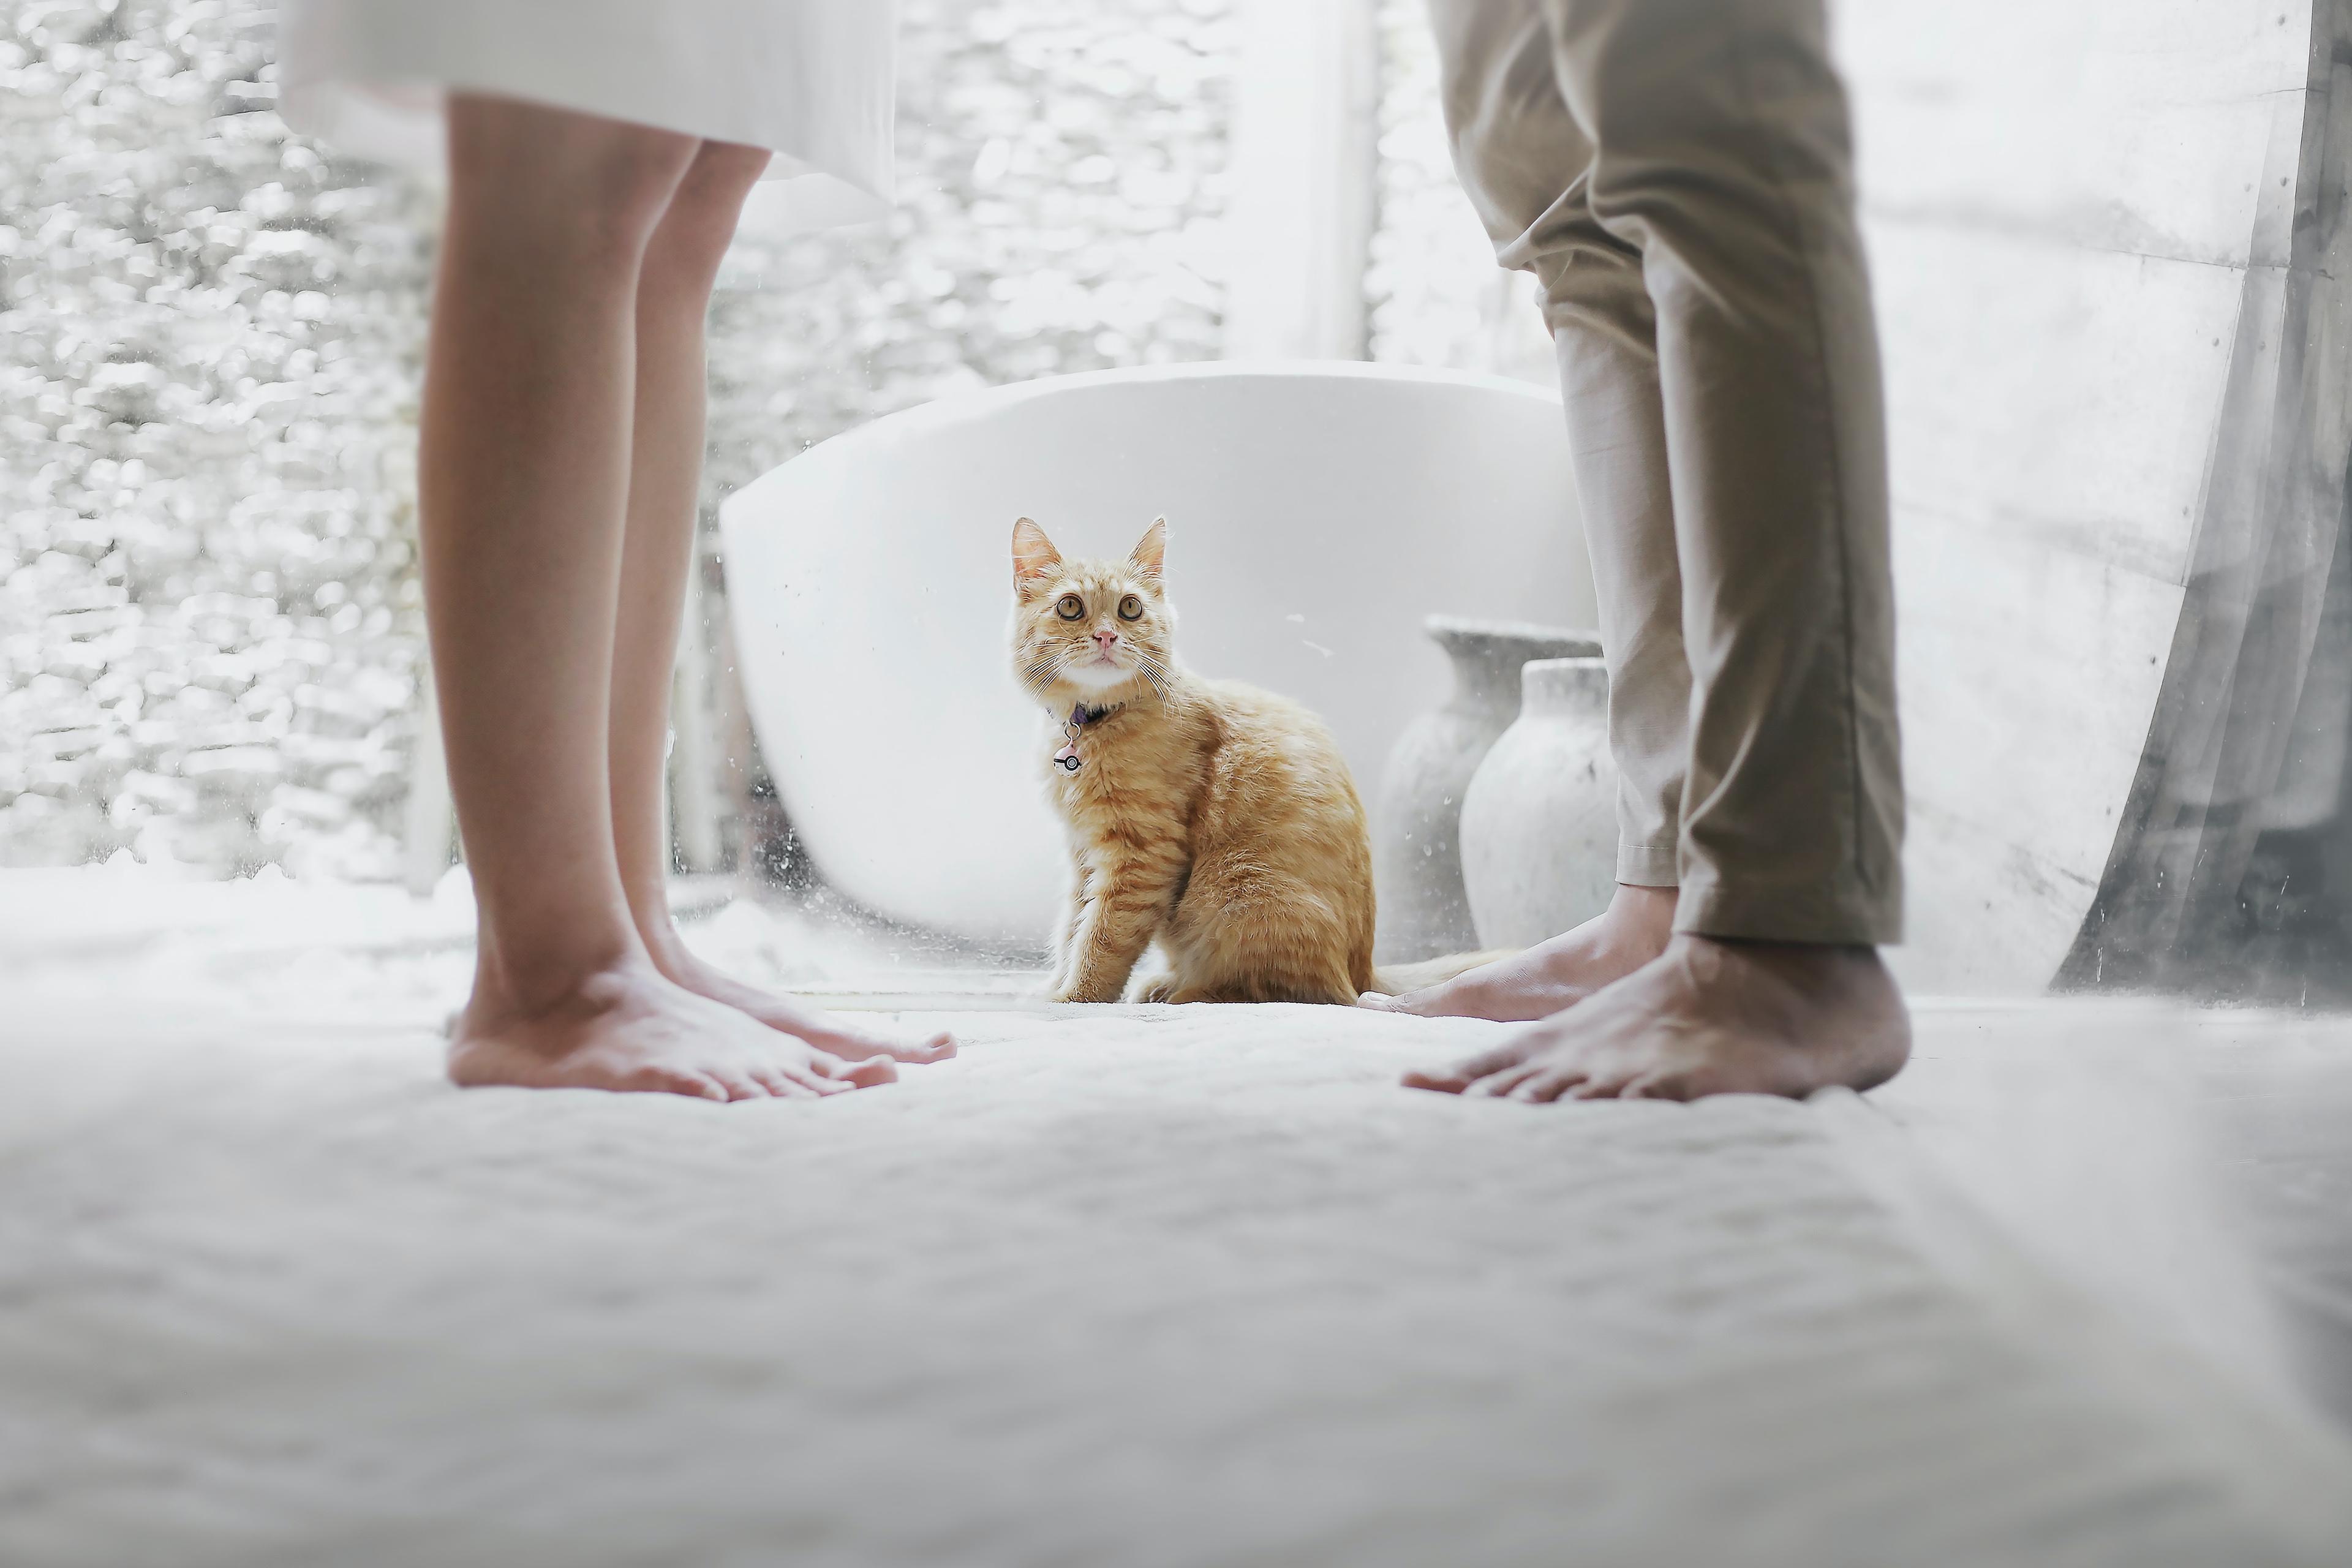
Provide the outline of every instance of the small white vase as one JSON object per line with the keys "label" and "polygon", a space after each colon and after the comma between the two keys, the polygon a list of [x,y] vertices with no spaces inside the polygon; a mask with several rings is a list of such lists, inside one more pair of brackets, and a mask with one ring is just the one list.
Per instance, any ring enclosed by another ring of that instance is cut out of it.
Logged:
{"label": "small white vase", "polygon": [[1523,694],[1519,718],[1487,752],[1469,784],[1461,812],[1460,840],[1464,881],[1481,946],[1522,948],[1558,934],[1602,911],[1613,893],[1618,844],[1616,805],[1618,777],[1608,746],[1608,678],[1601,658],[1575,658],[1529,662],[1522,670]]}
{"label": "small white vase", "polygon": [[1426,633],[1446,654],[1453,666],[1454,689],[1446,704],[1417,720],[1401,735],[1384,764],[1374,817],[1379,913],[1376,955],[1382,963],[1408,962],[1475,948],[1478,937],[1464,887],[1457,832],[1465,794],[1484,756],[1519,714],[1522,667],[1531,660],[1599,654],[1593,634],[1507,622],[1432,616],[1424,623]]}

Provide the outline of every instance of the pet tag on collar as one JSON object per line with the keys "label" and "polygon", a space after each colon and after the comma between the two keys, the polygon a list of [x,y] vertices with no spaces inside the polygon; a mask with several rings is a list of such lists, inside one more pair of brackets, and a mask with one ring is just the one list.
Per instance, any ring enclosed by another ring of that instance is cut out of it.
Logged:
{"label": "pet tag on collar", "polygon": [[1054,755],[1053,761],[1066,772],[1076,772],[1082,764],[1074,743],[1066,745]]}

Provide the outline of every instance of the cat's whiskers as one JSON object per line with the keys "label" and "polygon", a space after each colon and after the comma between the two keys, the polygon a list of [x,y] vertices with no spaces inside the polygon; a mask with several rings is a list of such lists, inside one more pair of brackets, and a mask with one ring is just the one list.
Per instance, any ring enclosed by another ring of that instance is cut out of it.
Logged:
{"label": "cat's whiskers", "polygon": [[[1034,698],[1042,698],[1052,686],[1060,681],[1077,660],[1074,653],[1050,649],[1021,665],[1017,673],[1024,689]],[[1126,668],[1129,675],[1140,679],[1163,704],[1172,700],[1172,679],[1165,663],[1130,642],[1126,649],[1133,663]]]}
{"label": "cat's whiskers", "polygon": [[1050,655],[1025,665],[1021,673],[1024,689],[1033,696],[1042,696],[1060,677],[1064,661],[1056,656]]}
{"label": "cat's whiskers", "polygon": [[1161,701],[1165,703],[1171,700],[1172,682],[1164,665],[1151,655],[1139,648],[1130,647],[1130,653],[1137,662],[1137,668]]}

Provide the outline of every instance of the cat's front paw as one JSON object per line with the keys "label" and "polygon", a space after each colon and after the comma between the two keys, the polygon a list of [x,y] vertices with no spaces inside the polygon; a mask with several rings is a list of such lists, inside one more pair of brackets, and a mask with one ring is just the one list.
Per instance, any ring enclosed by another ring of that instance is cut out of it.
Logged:
{"label": "cat's front paw", "polygon": [[1124,984],[1106,986],[1100,984],[1090,986],[1074,981],[1052,989],[1048,1000],[1059,1004],[1082,1004],[1097,1005],[1120,1003],[1124,996]]}
{"label": "cat's front paw", "polygon": [[1177,983],[1173,973],[1163,973],[1142,983],[1137,994],[1137,1001],[1143,1003],[1154,1004],[1170,1002],[1177,988]]}

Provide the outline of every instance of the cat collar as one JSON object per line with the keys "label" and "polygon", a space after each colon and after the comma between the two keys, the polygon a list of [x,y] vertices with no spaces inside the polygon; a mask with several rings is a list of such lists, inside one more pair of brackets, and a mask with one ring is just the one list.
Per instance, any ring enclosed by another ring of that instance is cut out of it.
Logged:
{"label": "cat collar", "polygon": [[1062,728],[1068,739],[1064,747],[1055,754],[1053,761],[1066,772],[1074,773],[1080,768],[1082,762],[1077,750],[1077,743],[1084,727],[1101,721],[1122,709],[1123,703],[1090,710],[1082,701],[1075,704]]}

